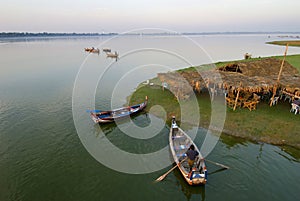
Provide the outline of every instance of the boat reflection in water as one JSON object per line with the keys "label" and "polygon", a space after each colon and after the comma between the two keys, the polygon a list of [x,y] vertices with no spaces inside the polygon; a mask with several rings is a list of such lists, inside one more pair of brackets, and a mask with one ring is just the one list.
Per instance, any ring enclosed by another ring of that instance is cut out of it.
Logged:
{"label": "boat reflection in water", "polygon": [[[197,199],[195,200],[203,201],[205,200],[205,185],[192,186],[187,183],[183,178],[179,170],[177,169],[174,171],[173,172],[174,174],[177,179],[176,180],[176,184],[181,190],[186,197],[188,201],[191,200],[192,197],[197,197]],[[194,200],[196,199],[192,199]],[[199,199],[200,198],[202,199]]]}

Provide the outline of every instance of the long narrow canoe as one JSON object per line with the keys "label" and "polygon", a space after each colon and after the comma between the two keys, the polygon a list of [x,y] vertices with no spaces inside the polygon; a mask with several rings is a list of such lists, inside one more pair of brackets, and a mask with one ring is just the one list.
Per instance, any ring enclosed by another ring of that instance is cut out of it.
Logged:
{"label": "long narrow canoe", "polygon": [[110,52],[106,52],[107,57],[114,58],[116,58],[116,60],[119,56],[117,52],[112,53]]}
{"label": "long narrow canoe", "polygon": [[103,48],[102,51],[107,53],[112,51],[110,50],[112,49],[107,48]]}
{"label": "long narrow canoe", "polygon": [[92,53],[96,53],[99,54],[100,52],[101,51],[97,48],[84,48],[86,52]]}
{"label": "long narrow canoe", "polygon": [[[173,117],[172,120],[169,136],[169,142],[170,148],[173,158],[179,169],[184,178],[189,185],[198,185],[205,184],[207,181],[207,171],[205,163],[201,154],[198,148],[191,138],[176,124],[175,117]],[[198,160],[197,158],[195,161],[194,166],[192,171],[190,173],[190,168],[188,164],[187,160],[183,160],[186,158],[186,152],[192,144],[195,146],[195,150],[199,152]]]}
{"label": "long narrow canoe", "polygon": [[135,105],[121,108],[112,110],[110,111],[92,110],[89,111],[92,119],[95,123],[107,123],[115,121],[117,119],[123,118],[129,116],[138,112],[142,110],[146,107],[148,101],[148,97],[146,95],[145,101],[142,103]]}

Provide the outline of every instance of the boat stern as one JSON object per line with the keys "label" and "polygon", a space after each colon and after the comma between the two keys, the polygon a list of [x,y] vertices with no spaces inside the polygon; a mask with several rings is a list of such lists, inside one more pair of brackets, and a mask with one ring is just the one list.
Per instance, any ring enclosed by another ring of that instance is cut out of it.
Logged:
{"label": "boat stern", "polygon": [[95,123],[99,123],[99,121],[100,117],[99,119],[95,113],[91,112],[90,114],[91,118],[94,122]]}
{"label": "boat stern", "polygon": [[191,171],[188,175],[187,177],[189,185],[202,185],[206,184],[207,180],[207,170],[205,170],[202,172],[200,173],[195,167],[195,170]]}
{"label": "boat stern", "polygon": [[207,180],[204,178],[194,178],[190,181],[190,185],[205,185]]}

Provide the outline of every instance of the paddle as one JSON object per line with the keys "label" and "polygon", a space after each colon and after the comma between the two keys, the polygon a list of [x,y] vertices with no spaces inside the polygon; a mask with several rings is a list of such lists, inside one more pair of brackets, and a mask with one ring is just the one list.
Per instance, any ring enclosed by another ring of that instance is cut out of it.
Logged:
{"label": "paddle", "polygon": [[187,157],[184,159],[175,166],[171,168],[171,169],[161,176],[156,179],[155,181],[158,182],[162,181],[168,174],[178,167],[181,163],[187,159]]}
{"label": "paddle", "polygon": [[204,160],[206,161],[213,164],[217,165],[226,169],[229,169],[229,167],[225,165],[212,161],[211,161],[207,159]]}

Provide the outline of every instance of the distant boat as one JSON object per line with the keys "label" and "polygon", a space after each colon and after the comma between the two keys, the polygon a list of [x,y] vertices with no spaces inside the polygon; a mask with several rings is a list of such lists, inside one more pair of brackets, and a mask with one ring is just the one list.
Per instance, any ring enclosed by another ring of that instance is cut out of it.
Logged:
{"label": "distant boat", "polygon": [[[175,117],[173,117],[172,120],[169,136],[169,142],[170,148],[173,158],[181,173],[184,178],[189,185],[198,185],[205,184],[207,180],[207,171],[206,166],[204,160],[199,160],[203,158],[199,150],[196,145],[188,135],[180,128],[178,126],[176,123]],[[194,169],[190,172],[190,168],[188,163],[187,160],[183,160],[186,156],[186,152],[192,144],[194,145],[195,149],[199,153],[198,160],[195,160]]]}
{"label": "distant boat", "polygon": [[148,101],[148,97],[146,96],[144,102],[136,105],[125,107],[109,111],[93,110],[87,112],[90,112],[91,119],[96,123],[107,123],[115,121],[117,119],[124,118],[122,117],[127,117],[138,112],[142,110],[146,107]]}
{"label": "distant boat", "polygon": [[103,48],[102,51],[108,53],[106,52],[111,52],[111,49],[107,48]]}
{"label": "distant boat", "polygon": [[118,56],[119,56],[117,52],[116,51],[113,53],[106,52],[107,57],[111,58],[115,58],[117,62]]}
{"label": "distant boat", "polygon": [[84,48],[86,52],[93,53],[95,53],[100,54],[100,50],[97,48],[92,48],[94,47],[90,48]]}

